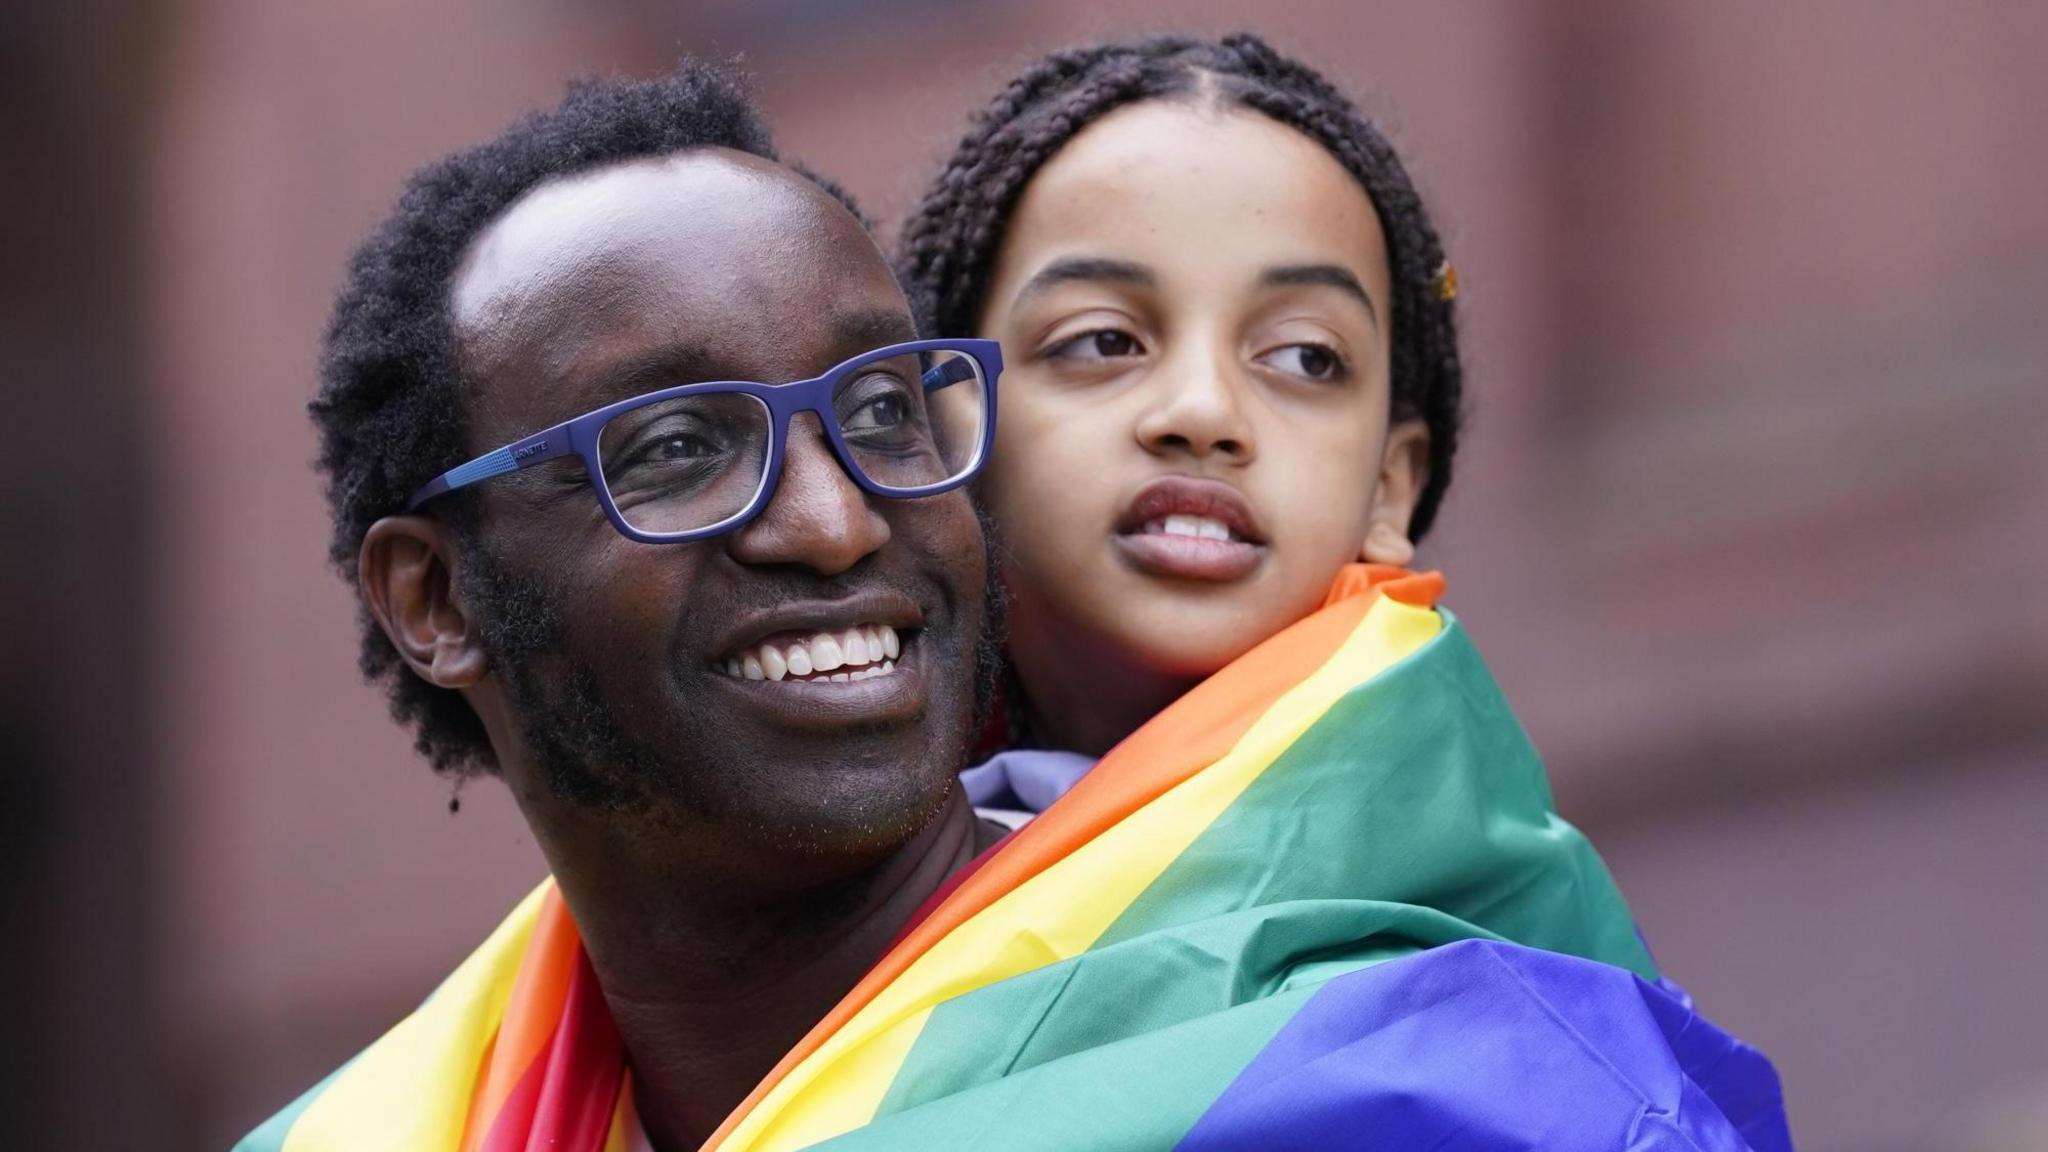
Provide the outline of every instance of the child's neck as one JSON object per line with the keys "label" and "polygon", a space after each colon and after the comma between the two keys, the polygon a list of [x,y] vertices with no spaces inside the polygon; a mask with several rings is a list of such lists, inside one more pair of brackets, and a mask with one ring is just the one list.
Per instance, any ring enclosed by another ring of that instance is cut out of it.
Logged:
{"label": "child's neck", "polygon": [[1076,651],[1069,640],[1059,653],[1034,651],[1031,641],[1013,635],[1010,649],[1024,690],[1027,721],[1032,742],[1039,746],[1099,757],[1190,690],[1199,680],[1164,676],[1138,666],[1106,645],[1090,646],[1099,650]]}

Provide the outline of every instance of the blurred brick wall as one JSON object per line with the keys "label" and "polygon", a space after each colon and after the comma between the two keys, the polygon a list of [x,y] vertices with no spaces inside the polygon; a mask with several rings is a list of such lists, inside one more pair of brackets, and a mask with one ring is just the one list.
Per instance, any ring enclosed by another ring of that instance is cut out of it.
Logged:
{"label": "blurred brick wall", "polygon": [[501,788],[468,787],[460,816],[353,670],[354,609],[323,561],[326,527],[304,415],[315,343],[349,246],[384,212],[407,170],[551,98],[578,71],[655,71],[684,50],[746,53],[786,151],[843,180],[891,230],[972,106],[1038,50],[1116,30],[1253,26],[1329,70],[1388,119],[1435,207],[1461,270],[1474,425],[1431,555],[1550,763],[1563,807],[1604,845],[1660,956],[1712,1012],[1779,1056],[1804,1148],[1934,1148],[1961,1124],[1988,1149],[2031,1129],[2048,1094],[2048,1001],[2033,989],[2048,953],[2036,832],[2048,810],[2048,600],[2048,457],[2031,444],[2048,428],[2048,210],[2038,126],[2048,103],[2048,15],[2027,3],[1642,6],[1611,0],[1572,4],[956,4],[895,0],[865,9],[813,0],[698,5],[514,3],[296,5],[194,0],[165,21],[164,66],[146,148],[152,497],[163,563],[148,592],[155,624],[150,731],[165,773],[153,808],[165,978],[155,989],[175,1061],[173,1147],[218,1148],[394,1021],[542,874],[536,851]]}
{"label": "blurred brick wall", "polygon": [[117,0],[81,0],[61,8],[17,4],[0,8],[0,151],[11,163],[0,188],[0,353],[5,422],[0,451],[0,915],[0,1017],[8,1029],[0,1070],[0,1146],[133,1148],[155,1131],[169,1100],[156,1074],[167,1054],[154,1015],[157,991],[137,975],[150,944],[150,921],[166,891],[154,875],[164,844],[151,840],[152,815],[165,794],[147,743],[148,688],[155,672],[148,638],[146,567],[157,538],[146,496],[157,448],[139,417],[147,356],[141,340],[140,110],[151,94],[152,58],[146,34],[106,32],[147,25],[148,5]]}

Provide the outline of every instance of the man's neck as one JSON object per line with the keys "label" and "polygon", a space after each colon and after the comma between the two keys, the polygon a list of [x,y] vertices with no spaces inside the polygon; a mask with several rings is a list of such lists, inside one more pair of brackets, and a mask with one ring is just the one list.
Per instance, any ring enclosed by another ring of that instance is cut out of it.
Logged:
{"label": "man's neck", "polygon": [[671,1152],[697,1148],[774,1066],[865,974],[919,906],[988,841],[957,788],[939,817],[906,846],[856,875],[766,892],[735,878],[729,883],[707,876],[698,864],[648,864],[556,873],[618,1028],[634,1078],[636,1108],[654,1147]]}

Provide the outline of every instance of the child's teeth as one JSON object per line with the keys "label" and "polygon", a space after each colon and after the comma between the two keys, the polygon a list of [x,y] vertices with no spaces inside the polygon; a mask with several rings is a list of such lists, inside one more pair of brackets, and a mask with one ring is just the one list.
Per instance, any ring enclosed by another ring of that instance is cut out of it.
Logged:
{"label": "child's teeth", "polygon": [[1231,530],[1221,521],[1211,517],[1177,514],[1146,523],[1144,531],[1148,534],[1166,534],[1193,538],[1226,541],[1232,538]]}

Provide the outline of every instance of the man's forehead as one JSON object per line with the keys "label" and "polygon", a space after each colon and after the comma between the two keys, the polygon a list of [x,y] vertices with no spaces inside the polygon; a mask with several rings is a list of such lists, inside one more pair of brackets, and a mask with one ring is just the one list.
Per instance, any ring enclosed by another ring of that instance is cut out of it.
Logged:
{"label": "man's forehead", "polygon": [[665,349],[686,345],[701,352],[732,344],[756,345],[767,328],[791,337],[790,327],[848,311],[904,308],[880,252],[851,213],[811,181],[773,162],[724,149],[704,149],[622,164],[541,185],[517,202],[479,236],[454,279],[450,306],[467,367],[493,377],[509,366],[561,382],[602,361],[670,354]]}
{"label": "man's forehead", "polygon": [[600,293],[629,279],[677,285],[707,284],[740,269],[766,271],[819,246],[852,246],[856,257],[871,257],[873,246],[850,213],[809,180],[775,162],[722,148],[706,148],[630,161],[545,182],[522,196],[477,236],[453,279],[451,304],[458,326],[535,303],[552,292]]}

